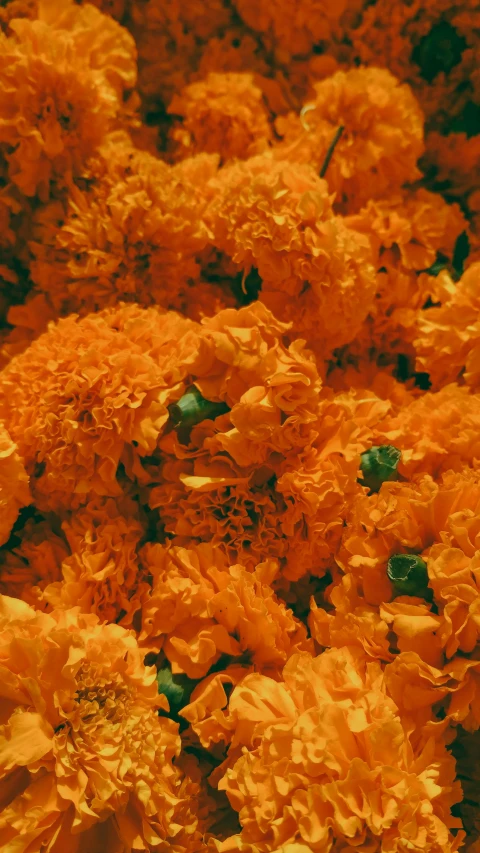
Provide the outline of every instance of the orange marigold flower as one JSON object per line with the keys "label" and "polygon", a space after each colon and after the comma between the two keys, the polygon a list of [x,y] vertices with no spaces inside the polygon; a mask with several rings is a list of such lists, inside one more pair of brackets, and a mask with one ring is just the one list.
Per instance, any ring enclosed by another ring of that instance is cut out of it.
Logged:
{"label": "orange marigold flower", "polygon": [[102,15],[92,6],[79,7],[73,3],[50,3],[41,1],[38,20],[19,19],[10,22],[11,37],[0,36],[0,149],[8,162],[10,179],[28,196],[38,195],[43,200],[48,199],[51,182],[68,183],[70,176],[80,172],[85,162],[102,140],[110,121],[119,112],[123,90],[135,84],[135,49],[130,35],[111,19]]}
{"label": "orange marigold flower", "polygon": [[[229,714],[228,702],[230,694],[234,686],[238,685],[249,673],[253,671],[253,667],[234,663],[221,672],[214,672],[202,679],[196,686],[191,694],[189,704],[183,707],[180,712],[181,716],[187,721],[203,747],[212,753],[222,750],[221,756],[226,745],[230,744],[235,730],[235,723]],[[210,777],[211,784],[215,784],[215,779],[222,770],[222,764]]]}
{"label": "orange marigold flower", "polygon": [[436,286],[435,277],[419,272],[430,268],[440,255],[446,259],[452,259],[457,238],[468,226],[457,204],[449,205],[438,195],[419,189],[380,200],[370,200],[359,213],[346,218],[347,225],[356,231],[364,233],[370,237],[378,271],[376,297],[369,314],[368,323],[363,330],[366,336],[365,347],[382,355],[398,352],[414,357],[413,340],[417,332],[416,325],[418,313]]}
{"label": "orange marigold flower", "polygon": [[280,322],[259,302],[238,310],[228,309],[203,322],[201,334],[203,345],[207,346],[212,358],[204,358],[197,368],[196,385],[207,400],[223,399],[230,408],[229,418],[233,427],[226,434],[218,435],[209,442],[210,451],[226,451],[241,465],[265,461],[270,452],[279,451],[285,454],[293,449],[308,446],[316,435],[315,424],[318,413],[321,382],[314,358],[301,341],[295,341],[288,346],[283,342],[289,327]]}
{"label": "orange marigold flower", "polygon": [[324,593],[328,603],[328,607],[319,606],[312,595],[311,610],[308,622],[312,638],[322,647],[342,648],[348,646],[361,647],[368,656],[374,659],[388,661],[393,658],[388,635],[389,629],[387,623],[381,616],[377,606],[370,606],[360,593],[362,583],[352,574],[348,574]]}
{"label": "orange marigold flower", "polygon": [[201,80],[211,73],[236,73],[247,72],[254,75],[255,83],[260,86],[271,109],[276,112],[272,104],[282,105],[284,109],[289,107],[283,96],[281,84],[271,78],[271,68],[268,61],[268,57],[259,40],[251,31],[242,26],[230,25],[227,29],[210,38],[203,47],[197,70],[191,78]]}
{"label": "orange marigold flower", "polygon": [[220,0],[210,0],[200,3],[195,0],[176,0],[167,4],[162,0],[140,0],[131,4],[129,27],[135,38],[138,52],[139,88],[145,103],[158,107],[158,101],[168,103],[174,94],[187,84],[200,59],[202,43],[225,29],[231,19],[231,10]]}
{"label": "orange marigold flower", "polygon": [[0,736],[3,797],[0,818],[0,843],[5,849],[13,845],[21,853],[45,846],[72,847],[72,832],[76,849],[123,848],[160,850],[166,843],[179,851],[194,849],[196,821],[182,791],[182,780],[173,763],[181,748],[175,724],[156,713],[166,702],[156,693],[155,672],[145,667],[134,637],[118,625],[100,625],[95,616],[81,616],[76,609],[52,614],[39,613],[17,599],[0,598],[0,635],[2,647],[2,685],[0,689],[3,719]]}
{"label": "orange marigold flower", "polygon": [[471,99],[478,68],[478,40],[476,36],[479,24],[478,5],[474,0],[465,0],[453,6],[448,0],[413,0],[408,3],[399,3],[394,6],[386,0],[380,0],[365,9],[360,25],[349,33],[356,55],[362,62],[386,67],[394,74],[414,87],[417,96],[432,126],[450,128],[453,117],[461,115]]}
{"label": "orange marigold flower", "polygon": [[359,454],[371,444],[373,427],[391,410],[391,405],[367,391],[319,395],[320,381],[311,356],[296,341],[287,348],[281,341],[286,327],[274,319],[261,302],[237,311],[228,310],[203,323],[202,338],[210,350],[211,358],[205,357],[192,376],[204,399],[226,403],[231,411],[193,426],[188,436],[181,439],[172,432],[159,440],[161,453],[144,466],[150,482],[149,506],[159,511],[160,522],[178,545],[187,546],[193,541],[206,541],[225,549],[231,562],[244,562],[249,568],[262,561],[265,553],[280,560],[287,578],[297,579],[308,571],[323,575],[337,547],[352,494],[363,491],[357,482]]}
{"label": "orange marigold flower", "polygon": [[381,198],[398,189],[406,182],[412,182],[421,176],[416,164],[423,151],[423,115],[410,88],[402,84],[387,71],[374,67],[340,71],[314,85],[315,98],[305,106],[300,115],[291,114],[277,119],[276,128],[283,140],[276,148],[276,156],[310,164],[319,172],[336,132],[341,126],[344,131],[336,143],[326,178],[329,187],[336,195],[336,203],[349,212],[357,210],[372,198]]}
{"label": "orange marigold flower", "polygon": [[372,242],[378,265],[387,268],[401,268],[406,270],[421,271],[431,267],[437,259],[438,252],[451,259],[457,238],[467,227],[466,221],[458,205],[445,202],[441,196],[422,189],[411,191],[405,191],[386,199],[370,200],[359,213],[346,218],[347,224],[356,231],[368,234]]}
{"label": "orange marigold flower", "polygon": [[10,305],[7,315],[7,321],[9,325],[0,336],[0,364],[2,368],[11,361],[14,356],[23,352],[41,334],[47,329],[49,323],[58,317],[44,294],[35,293],[32,289],[28,295],[24,303]]}
{"label": "orange marigold flower", "polygon": [[19,18],[37,19],[38,15],[38,0],[7,0],[0,9],[0,29],[7,33],[10,21]]}
{"label": "orange marigold flower", "polygon": [[162,314],[155,310],[123,305],[80,320],[74,315],[53,326],[23,353],[13,358],[0,377],[0,409],[10,432],[25,460],[27,471],[34,475],[32,488],[38,507],[55,508],[78,507],[94,495],[118,495],[121,491],[116,478],[117,469],[125,448],[130,444],[132,455],[152,453],[168,416],[167,407],[171,397],[181,393],[191,365],[198,357],[197,325],[174,314]]}
{"label": "orange marigold flower", "polygon": [[4,427],[0,423],[0,546],[8,540],[12,528],[18,516],[20,509],[31,503],[31,498],[29,486],[29,479],[22,460],[17,451],[17,447]]}
{"label": "orange marigold flower", "polygon": [[460,784],[455,781],[455,763],[440,735],[413,739],[393,700],[388,696],[380,664],[367,661],[361,652],[334,649],[315,658],[296,654],[287,664],[280,684],[258,673],[248,675],[232,693],[228,709],[237,727],[232,743],[244,744],[243,752],[219,783],[240,815],[241,833],[216,846],[221,853],[237,850],[254,853],[292,849],[307,850],[396,849],[407,834],[412,844],[425,851],[456,851],[463,835],[451,833],[461,825],[451,814],[451,807],[462,798]]}
{"label": "orange marigold flower", "polygon": [[412,401],[393,416],[389,416],[375,427],[376,443],[392,444],[402,451],[402,473],[408,477],[417,472],[427,472],[436,476],[439,472],[465,463],[471,464],[473,460],[480,458],[480,447],[478,439],[480,424],[480,397],[470,393],[469,389],[451,383],[435,393],[429,392]]}
{"label": "orange marigold flower", "polygon": [[[433,590],[436,601],[442,612],[442,623],[437,632],[438,639],[445,648],[445,654],[449,658],[459,651],[465,654],[473,652],[478,644],[480,633],[480,598],[479,594],[480,584],[480,566],[478,557],[465,554],[460,548],[454,548],[446,544],[436,544],[430,550],[428,558],[429,585]],[[477,519],[478,506],[473,505],[471,509],[466,511],[466,522]],[[457,511],[456,523],[461,526],[461,511]]]}
{"label": "orange marigold flower", "polygon": [[167,549],[158,544],[144,546],[141,555],[142,566],[151,577],[151,593],[142,608],[142,621],[139,637],[140,643],[152,649],[162,648],[172,665],[172,672],[184,672],[192,679],[203,678],[222,655],[249,659],[258,671],[276,672],[294,652],[314,650],[304,627],[275,595],[269,584],[278,571],[278,566],[272,561],[260,565],[250,574],[240,565],[229,565],[221,552],[207,545],[199,545],[194,550],[175,547]]}
{"label": "orange marigold flower", "polygon": [[448,383],[462,379],[475,391],[480,390],[480,323],[478,318],[480,306],[480,261],[473,264],[467,269],[458,283],[450,282],[448,297],[442,305],[428,308],[419,314],[417,323],[418,333],[415,343],[417,354],[417,369],[428,373],[434,388],[439,388]]}
{"label": "orange marigold flower", "polygon": [[[398,553],[420,553],[442,539],[450,538],[452,544],[459,545],[470,535],[475,542],[475,524],[469,525],[470,514],[474,518],[480,507],[480,479],[479,472],[467,468],[462,471],[445,473],[437,484],[429,474],[414,477],[413,482],[384,482],[377,494],[357,496],[352,503],[350,516],[342,540],[342,545],[336,557],[338,564],[361,581],[364,596],[369,604],[378,605],[391,599],[394,592],[386,571],[386,565],[390,555]],[[402,461],[398,469],[402,472]]]}
{"label": "orange marigold flower", "polygon": [[[398,706],[407,717],[421,719],[424,723],[432,720],[432,705],[436,708],[444,719],[440,722],[433,720],[435,725],[443,727],[450,722],[461,726],[468,731],[475,732],[480,728],[480,661],[474,656],[456,655],[440,668],[423,661],[417,652],[403,652],[395,656],[394,660],[386,666],[385,675],[389,691]],[[408,619],[403,623],[408,631]]]}
{"label": "orange marigold flower", "polygon": [[173,126],[170,135],[174,148],[175,160],[201,152],[218,153],[223,161],[235,158],[247,158],[265,149],[271,137],[271,130],[261,90],[254,82],[253,74],[209,73],[205,80],[192,83],[180,93],[175,95],[168,109],[169,113],[180,117],[180,122]]}
{"label": "orange marigold flower", "polygon": [[333,35],[340,35],[342,31],[340,21],[347,4],[345,0],[335,3],[330,0],[308,0],[299,5],[276,1],[260,0],[256,3],[251,0],[235,0],[235,7],[248,27],[260,33],[277,48],[278,54],[288,60],[291,55],[308,54],[315,43],[331,41]]}
{"label": "orange marigold flower", "polygon": [[480,181],[480,135],[469,136],[465,133],[450,133],[446,135],[431,131],[426,138],[426,150],[422,163],[423,168],[427,174],[433,173],[436,182],[442,185],[448,184],[448,193],[455,196],[463,196],[479,185]]}
{"label": "orange marigold flower", "polygon": [[[159,518],[166,532],[176,544],[185,546],[191,543],[208,542],[224,550],[231,562],[241,561],[251,570],[267,553],[270,557],[283,560],[289,555],[296,562],[296,554],[282,528],[282,522],[288,519],[288,509],[281,494],[275,489],[276,477],[275,467],[264,465],[260,468],[240,469],[227,457],[216,460],[204,453],[197,463],[167,462],[159,472],[162,481],[152,488],[149,499],[150,508],[159,510]],[[298,535],[305,537],[302,524]],[[307,564],[302,571],[313,568]]]}
{"label": "orange marigold flower", "polygon": [[188,462],[167,462],[159,472],[162,481],[151,489],[149,502],[152,509],[158,509],[160,522],[176,544],[186,546],[192,542],[206,541],[223,549],[231,561],[240,561],[250,569],[267,555],[281,561],[285,577],[295,581],[307,572],[322,576],[328,568],[339,543],[352,494],[361,488],[356,482],[358,458],[345,459],[339,450],[328,451],[327,442],[324,452],[312,450],[309,454],[280,463],[273,458],[262,465],[240,468],[225,456],[211,457],[204,453],[192,464]]}
{"label": "orange marigold flower", "polygon": [[325,358],[333,349],[353,339],[368,311],[376,288],[369,239],[347,228],[341,218],[333,216],[326,183],[317,177],[310,167],[274,160],[265,155],[223,168],[211,183],[216,193],[207,212],[207,220],[211,226],[216,247],[231,257],[241,270],[256,268],[262,280],[260,299],[282,320],[293,323],[295,335],[306,338],[309,346]]}
{"label": "orange marigold flower", "polygon": [[[455,709],[463,703],[457,696],[465,693],[468,703],[479,703],[476,693],[470,693],[476,682],[476,656],[469,662],[473,672],[462,671],[462,658],[477,647],[477,601],[476,558],[480,529],[478,518],[480,503],[480,480],[478,470],[467,469],[444,474],[437,485],[427,474],[411,483],[385,483],[377,495],[356,499],[336,560],[347,574],[324,591],[325,607],[312,600],[310,620],[312,635],[322,646],[361,646],[368,655],[388,661],[399,652],[414,652],[426,664],[442,669],[458,682],[448,690],[453,693],[449,714],[468,714]],[[421,551],[424,562],[425,582],[407,592],[391,584],[388,574],[391,554],[414,556]]]}
{"label": "orange marigold flower", "polygon": [[172,167],[148,153],[135,150],[131,145],[111,143],[103,149],[102,154],[92,165],[92,183],[88,189],[73,186],[65,205],[57,200],[39,211],[33,222],[33,239],[30,244],[34,258],[30,268],[31,276],[38,289],[44,292],[58,312],[78,311],[82,314],[116,304],[122,299],[148,305],[156,303],[166,308],[182,308],[191,291],[190,282],[198,278],[200,270],[195,257],[207,244],[209,233],[202,217],[204,205],[202,187],[216,170],[217,157],[203,154]]}
{"label": "orange marigold flower", "polygon": [[60,580],[62,576],[61,569],[63,561],[71,555],[69,549],[55,518],[47,520],[37,514],[27,519],[24,525],[15,531],[10,550],[4,550],[0,557],[0,594],[22,599],[37,609],[47,610],[49,606],[43,595],[44,589],[50,584]]}
{"label": "orange marigold flower", "polygon": [[77,605],[83,613],[95,613],[103,620],[130,627],[149,588],[145,575],[141,572],[137,552],[141,540],[145,534],[145,529],[134,501],[126,499],[96,498],[78,510],[61,525],[71,553],[62,560],[60,579],[46,586],[42,597],[51,607],[67,609]]}

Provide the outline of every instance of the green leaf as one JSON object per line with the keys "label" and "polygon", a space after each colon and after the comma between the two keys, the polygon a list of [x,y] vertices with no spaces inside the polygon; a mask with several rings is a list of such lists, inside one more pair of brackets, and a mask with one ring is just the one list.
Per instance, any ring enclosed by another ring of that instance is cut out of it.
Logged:
{"label": "green leaf", "polygon": [[398,554],[390,557],[387,566],[387,575],[394,586],[397,594],[424,597],[428,589],[428,575],[426,563],[420,556],[413,554]]}
{"label": "green leaf", "polygon": [[364,478],[360,482],[367,487],[373,492],[378,492],[383,482],[398,480],[398,474],[397,470],[401,457],[401,451],[392,445],[384,445],[380,446],[374,446],[361,454],[361,463],[360,467]]}

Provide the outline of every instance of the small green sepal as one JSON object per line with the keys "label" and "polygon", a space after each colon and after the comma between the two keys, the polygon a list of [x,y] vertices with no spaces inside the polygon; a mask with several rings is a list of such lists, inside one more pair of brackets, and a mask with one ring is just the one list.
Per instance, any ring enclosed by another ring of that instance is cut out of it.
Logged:
{"label": "small green sepal", "polygon": [[413,554],[397,554],[391,556],[387,564],[387,576],[394,586],[397,595],[403,595],[425,597],[428,590],[428,577],[427,566],[425,562],[420,556]]}
{"label": "small green sepal", "polygon": [[398,465],[401,459],[401,451],[392,445],[383,445],[379,446],[374,446],[361,454],[361,461],[360,468],[364,477],[359,481],[373,492],[378,492],[383,482],[393,481],[398,479]]}
{"label": "small green sepal", "polygon": [[226,403],[220,402],[214,402],[204,399],[197,387],[191,386],[180,399],[168,407],[169,415],[174,428],[181,427],[191,428],[205,420],[213,420],[220,415],[226,413],[230,410]]}

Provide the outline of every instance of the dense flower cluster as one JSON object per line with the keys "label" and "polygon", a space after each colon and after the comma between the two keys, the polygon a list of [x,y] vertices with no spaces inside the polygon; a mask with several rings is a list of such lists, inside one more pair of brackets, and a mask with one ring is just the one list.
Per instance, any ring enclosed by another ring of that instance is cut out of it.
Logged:
{"label": "dense flower cluster", "polygon": [[6,853],[449,853],[480,851],[480,12],[474,0],[376,0],[90,0],[2,0],[0,7],[0,849]]}

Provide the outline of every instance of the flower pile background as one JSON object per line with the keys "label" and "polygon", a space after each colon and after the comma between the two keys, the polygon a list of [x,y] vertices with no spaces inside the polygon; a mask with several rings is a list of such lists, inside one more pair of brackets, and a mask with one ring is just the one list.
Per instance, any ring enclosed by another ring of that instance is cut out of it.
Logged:
{"label": "flower pile background", "polygon": [[95,5],[67,0],[1,0],[0,19],[0,849],[5,853],[394,853],[480,852],[480,12],[477,0],[224,0],[100,0]]}

